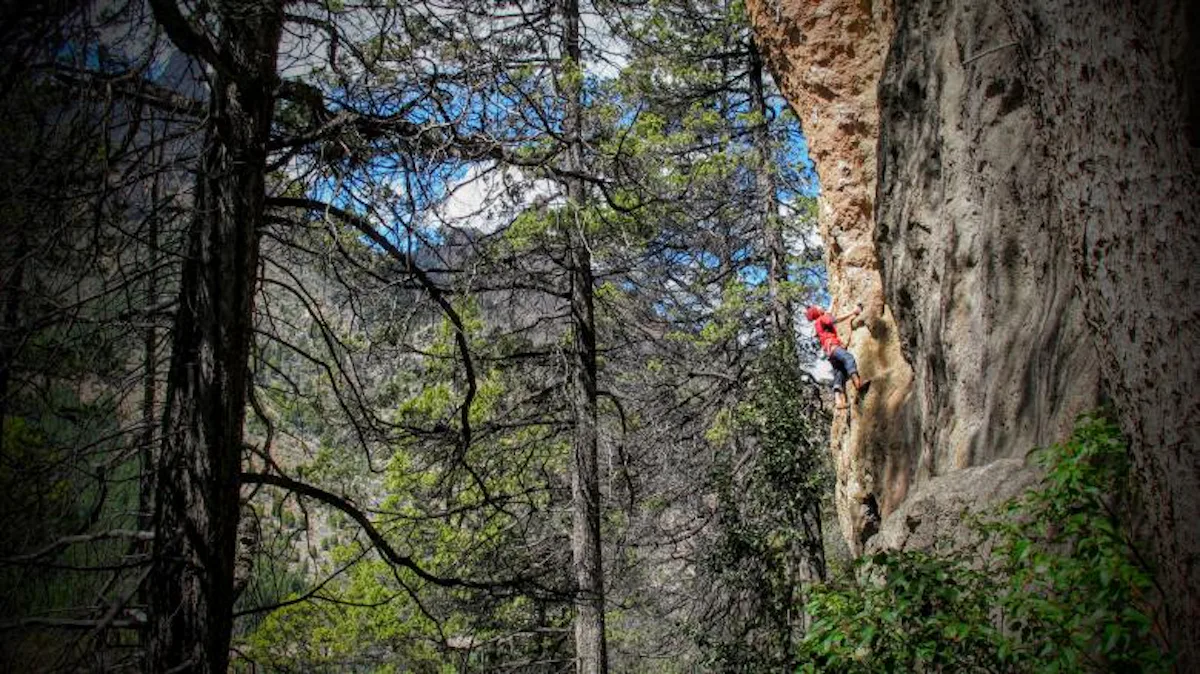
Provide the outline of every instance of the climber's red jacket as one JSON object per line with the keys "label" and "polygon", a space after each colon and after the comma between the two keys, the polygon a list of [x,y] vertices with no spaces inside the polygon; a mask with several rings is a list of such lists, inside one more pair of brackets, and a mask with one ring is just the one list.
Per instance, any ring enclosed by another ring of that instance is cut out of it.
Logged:
{"label": "climber's red jacket", "polygon": [[820,312],[814,319],[810,314],[809,319],[813,320],[817,337],[822,348],[826,355],[830,355],[837,348],[843,346],[837,334],[835,324],[831,315],[825,312]]}

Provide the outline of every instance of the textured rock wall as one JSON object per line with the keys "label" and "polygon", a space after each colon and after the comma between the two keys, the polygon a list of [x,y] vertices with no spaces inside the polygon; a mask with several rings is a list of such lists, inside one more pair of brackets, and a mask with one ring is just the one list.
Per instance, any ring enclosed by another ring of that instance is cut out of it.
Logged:
{"label": "textured rock wall", "polygon": [[1179,671],[1200,672],[1200,391],[1200,300],[1200,203],[1197,167],[1200,162],[1200,7],[1193,0],[1053,2],[1046,0],[1004,0],[1007,12],[1035,119],[1044,172],[1053,176],[1051,197],[1061,230],[1068,234],[1076,277],[1104,382],[1131,443],[1132,455],[1158,564],[1159,581],[1166,591],[1171,635],[1179,656]]}
{"label": "textured rock wall", "polygon": [[1197,139],[1200,134],[1199,9],[1184,1],[980,0],[749,0],[757,36],[780,85],[805,125],[822,184],[821,228],[828,245],[831,289],[841,309],[859,299],[868,306],[867,326],[854,331],[851,345],[865,373],[883,384],[851,419],[834,421],[832,449],[838,476],[837,503],[843,531],[855,552],[883,525],[871,547],[914,544],[914,526],[942,526],[947,503],[969,500],[958,486],[970,484],[978,502],[1007,495],[1028,480],[1018,461],[1030,448],[1064,438],[1077,413],[1111,397],[1131,442],[1184,671],[1200,665],[1193,651],[1200,642],[1200,492],[1198,367],[1200,242],[1196,190]]}
{"label": "textured rock wall", "polygon": [[1067,434],[1077,414],[1098,404],[1098,365],[1075,285],[1069,234],[1061,227],[1036,116],[1006,11],[996,2],[929,1],[909,4],[898,14],[893,42],[880,82],[879,193],[876,251],[882,263],[889,302],[895,303],[905,354],[915,371],[912,406],[921,434],[916,480],[1007,457],[1020,456],[1032,448],[1059,440]]}
{"label": "textured rock wall", "polygon": [[964,513],[981,513],[989,505],[1015,496],[1036,484],[1038,475],[1028,469],[1023,459],[997,459],[981,465],[948,472],[931,478],[920,484],[883,523],[879,532],[866,542],[866,552],[895,549],[933,549],[936,544],[952,540],[955,548],[961,550],[976,546],[982,537],[972,529]]}
{"label": "textured rock wall", "polygon": [[855,552],[906,499],[909,489],[947,472],[1018,455],[1063,437],[1077,413],[1098,404],[1098,366],[1087,339],[1068,244],[1053,224],[1056,208],[1047,198],[1051,181],[1025,147],[1032,121],[1017,73],[987,78],[966,72],[976,63],[992,68],[1013,55],[1013,49],[982,53],[1010,40],[1001,11],[984,2],[975,10],[939,1],[895,11],[888,3],[829,0],[816,5],[806,1],[755,6],[758,36],[771,56],[782,87],[800,115],[822,183],[820,230],[828,244],[831,291],[841,308],[863,300],[869,319],[850,335],[850,346],[873,385],[871,397],[848,418],[840,415],[833,428],[833,456],[838,475],[836,497],[843,534]]}

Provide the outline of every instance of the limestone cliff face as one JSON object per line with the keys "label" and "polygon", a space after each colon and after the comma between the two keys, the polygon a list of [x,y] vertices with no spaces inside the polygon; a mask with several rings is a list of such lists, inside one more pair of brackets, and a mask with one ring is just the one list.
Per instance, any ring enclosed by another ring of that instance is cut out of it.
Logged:
{"label": "limestone cliff face", "polygon": [[[914,544],[922,513],[945,512],[927,505],[950,485],[969,480],[977,503],[1010,495],[1030,482],[1019,461],[1030,448],[1063,439],[1078,413],[1111,398],[1129,436],[1171,609],[1177,647],[1200,643],[1200,393],[1196,391],[1200,337],[1200,240],[1196,171],[1200,131],[1199,12],[1183,0],[1144,2],[1105,0],[750,0],[756,33],[777,80],[801,119],[822,181],[821,221],[837,310],[863,300],[869,319],[850,338],[861,368],[876,384],[861,410],[832,428],[839,519],[855,552],[883,525],[871,547]],[[1195,653],[1182,652],[1184,665],[1200,667]],[[952,499],[973,501],[957,488]]]}
{"label": "limestone cliff face", "polygon": [[916,461],[910,450],[917,444],[919,431],[909,410],[913,371],[903,355],[895,318],[884,294],[874,236],[876,146],[879,130],[876,89],[891,35],[892,13],[890,6],[849,0],[828,0],[816,6],[807,2],[751,3],[758,37],[779,84],[801,120],[822,183],[819,224],[828,252],[829,278],[835,313],[841,314],[860,301],[867,311],[861,325],[843,336],[857,357],[864,375],[873,379],[871,396],[855,417],[838,416],[833,432],[833,458],[837,473],[836,498],[842,532],[853,551],[862,551],[862,542],[876,530],[881,509],[886,515],[904,499]]}

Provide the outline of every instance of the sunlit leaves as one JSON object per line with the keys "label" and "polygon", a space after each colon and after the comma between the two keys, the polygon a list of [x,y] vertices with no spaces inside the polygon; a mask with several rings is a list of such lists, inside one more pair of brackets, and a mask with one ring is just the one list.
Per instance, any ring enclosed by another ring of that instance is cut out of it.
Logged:
{"label": "sunlit leaves", "polygon": [[1037,451],[1037,462],[1047,471],[1043,484],[1001,507],[996,515],[975,525],[985,544],[973,550],[952,547],[947,551],[881,553],[859,560],[849,576],[818,590],[808,607],[816,619],[801,648],[805,672],[877,672],[914,671],[994,672],[1167,671],[1169,664],[1154,634],[1154,584],[1119,504],[1129,497],[1127,452],[1117,426],[1101,414],[1082,417],[1069,441]]}

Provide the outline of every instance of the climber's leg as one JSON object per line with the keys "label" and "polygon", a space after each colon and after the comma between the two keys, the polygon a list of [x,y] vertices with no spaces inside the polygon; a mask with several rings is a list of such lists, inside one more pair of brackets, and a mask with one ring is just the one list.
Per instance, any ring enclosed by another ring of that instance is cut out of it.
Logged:
{"label": "climber's leg", "polygon": [[835,407],[840,410],[845,409],[848,405],[845,391],[846,375],[845,371],[840,362],[834,359],[831,354],[830,361],[832,367],[834,380],[833,385],[835,396]]}
{"label": "climber's leg", "polygon": [[856,393],[856,400],[860,400],[864,394],[868,391],[870,384],[870,380],[862,380],[857,370],[856,360],[852,354],[844,348],[838,347],[830,355],[830,360],[834,365],[835,371],[840,368],[844,373],[844,379],[847,378],[853,383]]}

